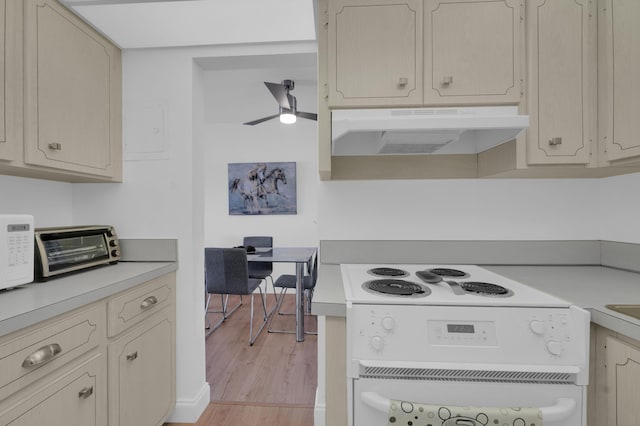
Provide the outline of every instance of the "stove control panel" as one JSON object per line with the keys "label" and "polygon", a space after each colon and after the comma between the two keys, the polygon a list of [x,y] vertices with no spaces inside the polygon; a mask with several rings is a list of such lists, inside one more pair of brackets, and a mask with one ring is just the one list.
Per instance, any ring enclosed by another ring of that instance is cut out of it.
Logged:
{"label": "stove control panel", "polygon": [[463,362],[515,364],[584,365],[588,360],[589,315],[587,311],[573,306],[565,308],[525,307],[431,306],[408,305],[353,305],[347,308],[347,354],[352,359],[369,360],[431,362]]}
{"label": "stove control panel", "polygon": [[428,338],[432,345],[461,346],[497,346],[497,342],[495,324],[491,321],[435,321],[431,320],[427,322],[428,328]]}
{"label": "stove control panel", "polygon": [[529,323],[529,329],[531,333],[542,340],[546,348],[547,352],[553,356],[558,357],[563,356],[565,345],[571,344],[573,332],[571,326],[571,319],[568,312],[563,312],[553,313],[547,312],[531,316]]}

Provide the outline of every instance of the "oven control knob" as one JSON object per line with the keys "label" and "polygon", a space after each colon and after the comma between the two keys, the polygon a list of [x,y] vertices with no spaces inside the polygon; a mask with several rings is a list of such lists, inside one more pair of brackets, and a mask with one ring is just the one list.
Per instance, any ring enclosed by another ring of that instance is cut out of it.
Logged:
{"label": "oven control knob", "polygon": [[394,318],[387,316],[382,319],[382,326],[384,330],[389,331],[393,330],[395,327],[395,322]]}
{"label": "oven control knob", "polygon": [[545,330],[546,327],[544,321],[532,320],[529,325],[531,331],[535,334],[540,335],[544,334]]}
{"label": "oven control knob", "polygon": [[370,339],[370,343],[374,350],[379,352],[380,351],[384,348],[384,340],[379,336],[374,336]]}
{"label": "oven control knob", "polygon": [[562,342],[552,340],[547,342],[547,349],[552,355],[556,355],[557,356],[561,355],[563,351],[563,347],[561,343]]}

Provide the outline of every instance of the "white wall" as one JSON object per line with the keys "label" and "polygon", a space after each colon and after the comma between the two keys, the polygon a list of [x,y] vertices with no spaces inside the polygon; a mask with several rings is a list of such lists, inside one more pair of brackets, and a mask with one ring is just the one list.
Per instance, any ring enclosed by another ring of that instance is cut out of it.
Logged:
{"label": "white wall", "polygon": [[[262,81],[280,82],[283,78],[291,78],[312,72],[315,80],[315,67],[309,70],[291,69],[284,70],[275,62],[271,68],[205,71],[205,119],[208,123],[205,128],[205,246],[227,246],[240,245],[244,235],[273,235],[275,245],[286,246],[318,245],[317,222],[317,191],[318,185],[317,160],[317,126],[315,121],[300,119],[293,125],[284,125],[276,118],[254,126],[248,126],[241,123],[277,113],[277,104]],[[297,215],[228,215],[228,163],[246,163],[268,162],[296,162]],[[293,92],[297,97],[300,109],[304,108],[308,111],[316,112],[316,83],[298,82]],[[238,104],[241,111],[232,112],[228,111],[218,112],[221,105]],[[247,84],[254,89],[249,93],[238,95],[237,88]]]}
{"label": "white wall", "polygon": [[419,180],[324,182],[320,185],[319,203],[320,239],[352,239],[373,240],[377,239],[438,240],[546,240],[578,240],[599,239],[599,213],[597,208],[598,184],[597,180],[583,179],[531,180],[525,179],[511,180],[467,179],[461,180]]}
{"label": "white wall", "polygon": [[50,227],[74,225],[72,211],[72,184],[66,183],[9,176],[0,176],[0,214],[29,214],[34,216],[34,223],[36,227]]}
{"label": "white wall", "polygon": [[640,227],[637,222],[640,217],[640,173],[607,178],[599,180],[598,207],[598,221],[600,229],[600,239],[604,240],[634,243],[640,243]]}

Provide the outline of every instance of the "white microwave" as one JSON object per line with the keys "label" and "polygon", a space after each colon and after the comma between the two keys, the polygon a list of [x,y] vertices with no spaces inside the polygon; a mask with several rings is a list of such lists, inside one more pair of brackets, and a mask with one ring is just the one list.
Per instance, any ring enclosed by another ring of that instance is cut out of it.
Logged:
{"label": "white microwave", "polygon": [[6,289],[34,281],[34,218],[30,215],[22,215],[0,214],[0,289]]}

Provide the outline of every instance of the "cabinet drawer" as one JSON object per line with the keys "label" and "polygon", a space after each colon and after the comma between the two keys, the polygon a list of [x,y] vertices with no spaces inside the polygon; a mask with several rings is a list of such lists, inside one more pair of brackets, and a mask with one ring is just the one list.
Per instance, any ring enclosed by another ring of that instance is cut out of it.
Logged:
{"label": "cabinet drawer", "polygon": [[105,356],[98,354],[83,362],[71,370],[61,375],[38,382],[25,391],[27,392],[20,395],[19,404],[6,404],[7,410],[0,404],[0,424],[15,426],[31,426],[36,425],[65,426],[74,425],[89,426],[106,425],[106,389]]}
{"label": "cabinet drawer", "polygon": [[104,305],[96,305],[90,308],[77,311],[63,317],[41,323],[2,339],[0,345],[0,401],[33,382],[103,342],[105,338],[105,312]]}
{"label": "cabinet drawer", "polygon": [[173,274],[169,274],[148,282],[148,284],[143,285],[113,298],[107,303],[108,333],[109,337],[115,336],[124,330],[142,321],[163,308],[172,305],[174,298],[174,283]]}

